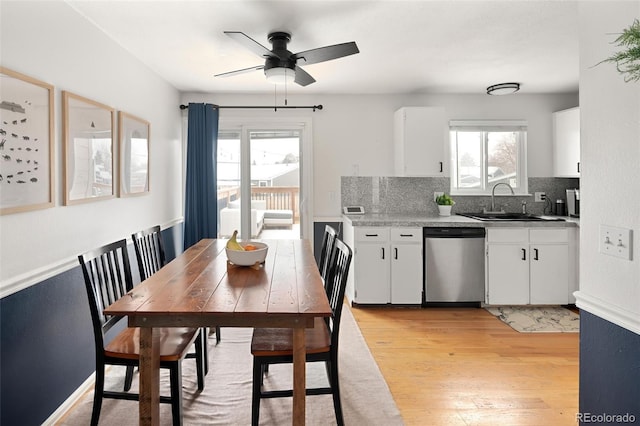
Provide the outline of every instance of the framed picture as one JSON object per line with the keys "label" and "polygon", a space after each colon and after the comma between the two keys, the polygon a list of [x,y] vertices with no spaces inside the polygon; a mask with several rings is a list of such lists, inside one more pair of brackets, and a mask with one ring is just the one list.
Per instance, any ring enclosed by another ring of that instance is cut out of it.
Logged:
{"label": "framed picture", "polygon": [[149,192],[149,138],[150,126],[149,122],[119,110],[118,115],[119,130],[120,170],[120,189],[119,193],[121,197],[143,195]]}
{"label": "framed picture", "polygon": [[53,105],[54,93],[53,86],[0,66],[0,215],[8,214],[46,208],[54,206],[54,110]]}
{"label": "framed picture", "polygon": [[64,204],[68,205],[115,197],[115,171],[114,143],[115,111],[110,107],[68,92],[62,91],[63,103],[64,177]]}

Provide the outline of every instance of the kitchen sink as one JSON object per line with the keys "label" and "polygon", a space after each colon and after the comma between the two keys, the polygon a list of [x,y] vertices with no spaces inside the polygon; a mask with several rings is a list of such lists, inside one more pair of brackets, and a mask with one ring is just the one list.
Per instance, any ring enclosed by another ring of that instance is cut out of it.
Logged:
{"label": "kitchen sink", "polygon": [[565,219],[553,217],[546,217],[533,215],[529,214],[519,213],[457,213],[458,215],[467,217],[483,221],[565,221]]}

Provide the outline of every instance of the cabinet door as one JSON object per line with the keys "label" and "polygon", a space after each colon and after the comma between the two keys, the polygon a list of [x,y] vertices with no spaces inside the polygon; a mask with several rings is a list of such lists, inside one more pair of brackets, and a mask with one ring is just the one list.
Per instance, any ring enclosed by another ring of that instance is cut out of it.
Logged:
{"label": "cabinet door", "polygon": [[395,162],[396,175],[403,176],[448,176],[448,158],[445,154],[448,140],[448,132],[445,109],[441,107],[406,107],[397,111],[394,118]]}
{"label": "cabinet door", "polygon": [[360,243],[356,242],[356,251],[354,256],[355,270],[355,292],[354,301],[358,303],[385,304],[390,302],[390,276],[389,245],[377,243]]}
{"label": "cabinet door", "polygon": [[568,244],[562,244],[554,245],[548,244],[542,244],[538,245],[531,245],[530,274],[530,304],[568,304],[569,280],[568,275],[569,259]]}
{"label": "cabinet door", "polygon": [[392,244],[391,251],[391,304],[421,304],[422,300],[422,284],[423,278],[422,267],[423,263],[422,252],[422,244]]}
{"label": "cabinet door", "polygon": [[488,244],[487,249],[488,250],[486,267],[487,273],[487,304],[496,305],[517,305],[529,303],[529,254],[527,245],[519,244]]}
{"label": "cabinet door", "polygon": [[553,113],[553,138],[554,160],[554,177],[580,177],[580,113],[578,107]]}

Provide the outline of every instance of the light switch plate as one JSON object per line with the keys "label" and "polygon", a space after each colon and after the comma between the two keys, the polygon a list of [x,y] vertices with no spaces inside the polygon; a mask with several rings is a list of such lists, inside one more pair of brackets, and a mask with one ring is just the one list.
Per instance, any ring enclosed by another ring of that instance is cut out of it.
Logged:
{"label": "light switch plate", "polygon": [[627,260],[632,260],[632,231],[633,230],[605,225],[600,225],[599,240],[599,251],[601,253],[621,258]]}

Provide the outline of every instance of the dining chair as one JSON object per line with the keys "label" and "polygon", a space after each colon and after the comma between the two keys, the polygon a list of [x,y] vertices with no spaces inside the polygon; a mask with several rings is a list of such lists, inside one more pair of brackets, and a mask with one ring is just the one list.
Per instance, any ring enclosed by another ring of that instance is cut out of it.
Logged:
{"label": "dining chair", "polygon": [[[156,272],[166,264],[166,259],[162,235],[160,226],[156,225],[147,229],[137,232],[131,235],[133,242],[140,276],[141,280],[145,280]],[[208,373],[208,354],[206,342],[208,333],[205,326],[202,330],[203,335],[202,341],[205,359],[205,373]],[[220,326],[215,327],[216,343],[220,343]]]}
{"label": "dining chair", "polygon": [[[104,390],[105,369],[107,365],[127,366],[127,376],[132,375],[133,368],[139,366],[140,347],[139,329],[126,327],[115,335],[112,329],[124,317],[104,315],[103,310],[133,289],[133,284],[127,248],[127,243],[124,239],[77,256],[82,268],[92,321],[95,349],[96,368],[94,396],[91,425],[98,425],[103,398],[131,400],[139,400],[138,394],[128,392],[127,383],[123,392]],[[160,335],[160,367],[170,370],[170,397],[160,396],[160,403],[170,403],[172,407],[172,420],[174,425],[182,425],[182,384],[181,363],[200,334],[199,328],[162,328],[157,331]],[[202,356],[196,359],[199,388],[204,382],[204,361]]]}
{"label": "dining chair", "polygon": [[323,237],[318,265],[322,278],[326,281],[328,270],[328,266],[329,258],[333,249],[335,241],[337,237],[337,232],[334,228],[329,225],[325,225],[325,229]]}
{"label": "dining chair", "polygon": [[[337,238],[329,260],[329,272],[325,284],[332,313],[330,318],[316,318],[313,328],[307,329],[305,334],[306,352],[306,362],[324,362],[329,380],[329,386],[320,388],[306,388],[306,395],[332,394],[336,421],[339,426],[344,425],[340,397],[338,371],[338,348],[340,324],[343,302],[349,267],[352,257],[352,250],[341,240]],[[259,422],[260,399],[267,398],[292,397],[292,389],[264,391],[262,385],[270,364],[293,363],[293,329],[279,328],[256,328],[253,332],[251,347],[253,358],[252,409],[252,425],[257,426]]]}

